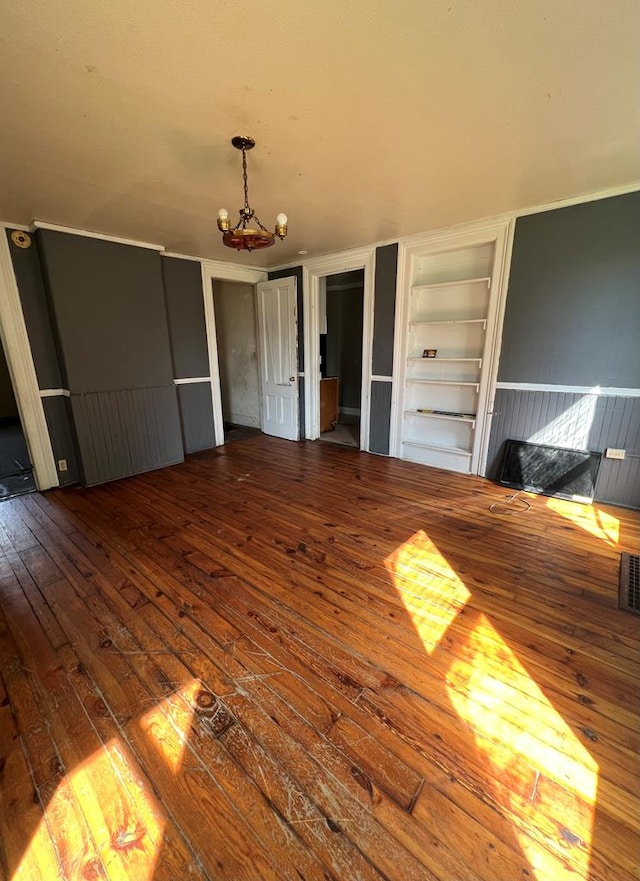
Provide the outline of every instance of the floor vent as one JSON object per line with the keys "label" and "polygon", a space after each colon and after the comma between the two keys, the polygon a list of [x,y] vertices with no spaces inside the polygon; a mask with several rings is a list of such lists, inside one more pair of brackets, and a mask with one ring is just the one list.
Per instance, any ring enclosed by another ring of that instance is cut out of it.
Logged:
{"label": "floor vent", "polygon": [[640,615],[640,556],[626,553],[622,553],[621,558],[619,592],[619,599],[618,604],[620,608]]}

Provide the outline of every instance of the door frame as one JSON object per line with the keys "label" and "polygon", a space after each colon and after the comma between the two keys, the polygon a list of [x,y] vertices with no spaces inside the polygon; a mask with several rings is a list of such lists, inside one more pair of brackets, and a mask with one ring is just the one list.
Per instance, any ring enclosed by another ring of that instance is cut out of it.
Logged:
{"label": "door frame", "polygon": [[266,269],[247,267],[214,260],[202,260],[201,265],[202,284],[206,333],[210,372],[208,379],[211,388],[214,428],[214,441],[216,447],[224,444],[224,428],[219,363],[213,290],[213,284],[214,280],[243,282],[255,285],[260,282],[268,280],[268,273]]}
{"label": "door frame", "polygon": [[303,298],[305,421],[305,437],[311,441],[320,438],[320,397],[319,304],[321,279],[338,273],[360,269],[364,270],[361,406],[360,433],[360,450],[369,451],[371,376],[373,337],[375,247],[369,247],[306,261],[303,265]]}
{"label": "door frame", "polygon": [[59,479],[37,377],[12,260],[6,235],[7,229],[19,229],[26,232],[25,227],[0,225],[0,334],[15,397],[37,487],[40,491],[59,486]]}

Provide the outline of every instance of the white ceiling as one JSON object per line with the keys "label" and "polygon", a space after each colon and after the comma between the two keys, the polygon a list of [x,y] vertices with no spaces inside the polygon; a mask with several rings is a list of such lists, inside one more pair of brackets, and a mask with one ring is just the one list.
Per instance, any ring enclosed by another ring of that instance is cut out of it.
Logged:
{"label": "white ceiling", "polygon": [[270,266],[294,260],[302,248],[316,255],[628,183],[640,179],[640,8],[637,0],[290,0],[279,3],[251,0],[0,0],[2,28],[0,61],[3,107],[0,117],[0,219],[16,223],[42,220],[165,245],[168,250],[232,260],[238,256],[221,244],[214,220],[221,205],[235,217],[242,203],[240,156],[228,143],[236,132],[254,136],[258,146],[249,156],[250,199],[264,225],[272,227],[278,210],[290,215],[290,237],[270,249],[238,259]]}

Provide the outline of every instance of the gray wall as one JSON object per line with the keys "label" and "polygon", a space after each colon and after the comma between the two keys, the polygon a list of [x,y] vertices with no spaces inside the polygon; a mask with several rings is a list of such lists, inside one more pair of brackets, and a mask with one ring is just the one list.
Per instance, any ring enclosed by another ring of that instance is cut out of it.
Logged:
{"label": "gray wall", "polygon": [[610,387],[639,387],[640,380],[640,192],[518,218],[516,226],[498,377],[499,381]]}
{"label": "gray wall", "polygon": [[371,381],[370,436],[369,448],[371,452],[389,455],[391,397],[393,385],[389,382]]}
{"label": "gray wall", "polygon": [[[298,372],[304,372],[304,325],[303,302],[303,274],[301,265],[287,269],[272,271],[268,273],[268,280],[275,280],[292,276],[296,278],[297,286],[297,321],[298,343]],[[299,378],[299,430],[301,439],[305,437],[304,384],[304,377]]]}
{"label": "gray wall", "polygon": [[[198,377],[208,377],[210,372],[205,319],[201,270],[201,264],[197,261],[161,256],[161,264],[174,378],[179,379]],[[185,453],[192,453],[211,448],[215,445],[212,398],[210,383],[202,383],[177,385],[177,392],[182,436]]]}
{"label": "gray wall", "polygon": [[177,397],[173,381],[173,371],[159,253],[152,250],[42,229],[38,236],[57,343],[71,396],[71,405],[83,482],[90,485],[183,461],[183,448]]}
{"label": "gray wall", "polygon": [[[524,217],[517,220],[498,376],[498,382],[595,387],[640,388],[640,192]],[[505,440],[512,438],[603,452],[608,446],[625,449],[628,457],[622,461],[603,459],[596,486],[597,500],[640,508],[640,398],[511,389],[497,389],[488,458],[488,476],[499,475]]]}
{"label": "gray wall", "polygon": [[[360,410],[362,390],[362,346],[364,291],[364,274],[362,270],[351,273],[343,273],[327,278],[326,286],[327,340],[327,376],[336,376],[340,377],[339,392],[339,406],[347,408]],[[347,284],[355,284],[355,287],[341,287]],[[337,285],[340,289],[333,289]]]}
{"label": "gray wall", "polygon": [[[7,230],[11,255],[37,378],[40,389],[57,389],[66,388],[66,382],[59,356],[50,308],[43,280],[42,269],[38,249],[35,242],[27,249],[17,248],[10,239],[11,230]],[[67,460],[67,471],[57,471],[60,484],[64,486],[76,482],[79,478],[78,456],[68,399],[58,395],[57,398],[43,398],[43,406],[56,462]]]}

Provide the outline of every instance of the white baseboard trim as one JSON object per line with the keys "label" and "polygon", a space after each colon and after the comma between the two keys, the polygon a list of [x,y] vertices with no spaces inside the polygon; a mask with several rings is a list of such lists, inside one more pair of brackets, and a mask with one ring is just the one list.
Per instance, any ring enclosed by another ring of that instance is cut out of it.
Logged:
{"label": "white baseboard trim", "polygon": [[547,384],[525,383],[497,382],[495,388],[525,391],[547,392],[558,393],[570,393],[588,395],[614,397],[640,397],[640,389],[636,388],[608,387],[594,386],[596,387]]}
{"label": "white baseboard trim", "polygon": [[339,407],[339,413],[341,414],[353,416],[361,416],[361,409],[359,408],[343,407]]}

